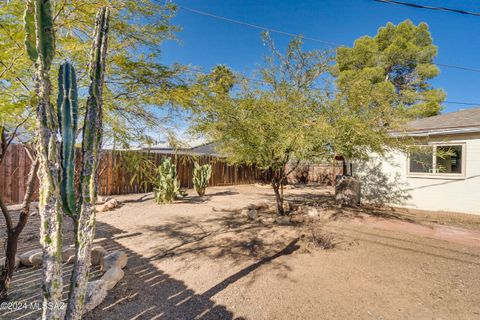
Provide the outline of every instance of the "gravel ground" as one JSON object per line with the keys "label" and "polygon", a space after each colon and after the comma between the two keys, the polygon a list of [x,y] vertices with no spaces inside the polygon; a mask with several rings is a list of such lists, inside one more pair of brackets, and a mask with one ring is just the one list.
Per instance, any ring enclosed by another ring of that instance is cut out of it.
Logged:
{"label": "gravel ground", "polygon": [[[274,219],[267,214],[252,222],[239,214],[237,210],[250,204],[274,199],[271,189],[253,186],[210,187],[204,200],[191,195],[171,205],[159,206],[153,203],[151,194],[116,197],[124,204],[120,209],[98,215],[97,241],[109,250],[121,249],[128,253],[129,261],[125,270],[126,275],[97,309],[86,315],[86,319],[348,319],[480,319],[480,232],[480,225],[475,217],[455,218],[399,211],[366,209],[343,211],[331,206],[331,190],[324,187],[305,187],[286,190],[286,197],[292,202],[317,204],[330,213],[331,219],[312,226],[280,226],[270,222]],[[41,271],[23,268],[16,272],[13,295],[15,299],[38,299],[32,290],[37,289]],[[33,217],[21,243],[20,253],[39,244],[35,234],[39,219]],[[333,241],[336,248],[329,250],[312,249],[311,243],[301,238],[302,234],[310,235],[314,231],[317,237]],[[18,311],[0,315],[1,319],[33,319],[39,316],[34,312]]]}

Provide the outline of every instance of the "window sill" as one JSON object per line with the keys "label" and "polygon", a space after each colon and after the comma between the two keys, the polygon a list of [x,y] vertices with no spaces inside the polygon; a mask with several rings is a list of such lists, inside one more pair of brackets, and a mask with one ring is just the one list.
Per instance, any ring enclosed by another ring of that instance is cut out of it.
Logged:
{"label": "window sill", "polygon": [[416,178],[431,179],[450,180],[465,180],[466,176],[463,174],[416,174],[408,173],[406,178]]}

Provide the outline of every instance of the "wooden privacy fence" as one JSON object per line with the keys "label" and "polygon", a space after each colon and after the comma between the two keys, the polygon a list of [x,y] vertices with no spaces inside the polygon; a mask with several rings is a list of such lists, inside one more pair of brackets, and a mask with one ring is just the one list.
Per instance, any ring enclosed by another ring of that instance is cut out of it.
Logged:
{"label": "wooden privacy fence", "polygon": [[[121,151],[103,150],[99,164],[99,183],[98,190],[100,195],[114,195],[147,192],[152,191],[152,186],[140,186],[137,180],[131,183],[132,177],[135,173],[124,169],[128,157],[135,153],[141,153],[158,166],[164,158],[170,158],[176,163],[178,176],[182,188],[192,188],[193,159],[181,155],[154,153],[148,153],[140,151]],[[21,203],[24,196],[31,162],[23,145],[11,145],[3,162],[0,166],[0,193],[7,204]],[[254,166],[229,165],[221,158],[210,156],[198,156],[196,160],[201,164],[211,163],[212,167],[212,176],[210,180],[210,186],[217,186],[250,184],[266,180],[263,171]],[[288,183],[310,183],[331,184],[334,179],[335,174],[342,174],[342,168],[339,162],[334,165],[318,164],[304,164],[297,168],[288,178]],[[78,168],[80,168],[80,153],[77,148],[77,179],[79,175]],[[38,182],[37,180],[33,199],[38,200]]]}
{"label": "wooden privacy fence", "polygon": [[[193,176],[194,161],[189,157],[181,155],[158,153],[148,153],[140,151],[113,151],[110,150],[102,152],[102,159],[99,166],[99,195],[106,195],[126,194],[131,193],[148,192],[152,191],[152,186],[142,187],[137,181],[131,182],[134,172],[129,172],[122,169],[125,162],[125,157],[128,157],[128,153],[135,152],[141,152],[151,161],[157,166],[166,158],[170,158],[177,167],[177,174],[182,188],[193,188],[193,184],[192,180]],[[263,175],[263,171],[253,166],[230,165],[221,158],[210,156],[197,156],[196,159],[200,164],[212,164],[212,174],[209,185],[214,186],[249,184],[262,180]]]}
{"label": "wooden privacy fence", "polygon": [[[152,190],[152,186],[143,187],[136,182],[130,183],[134,173],[121,170],[130,152],[141,152],[143,151],[121,151],[103,150],[99,164],[99,183],[98,190],[100,195],[113,195],[133,193],[148,192]],[[3,162],[0,166],[0,193],[7,204],[21,203],[24,195],[31,162],[23,145],[11,145]],[[198,156],[197,160],[201,164],[211,163],[212,167],[212,176],[210,180],[210,186],[217,186],[249,184],[263,180],[263,171],[253,166],[228,165],[223,159],[210,156]],[[176,161],[178,176],[182,188],[192,188],[193,161],[180,155],[176,157],[172,154],[148,153],[142,152],[155,164],[159,165],[163,159],[168,157]],[[34,200],[38,200],[38,180],[35,187]],[[77,148],[77,169],[80,165],[80,153]]]}

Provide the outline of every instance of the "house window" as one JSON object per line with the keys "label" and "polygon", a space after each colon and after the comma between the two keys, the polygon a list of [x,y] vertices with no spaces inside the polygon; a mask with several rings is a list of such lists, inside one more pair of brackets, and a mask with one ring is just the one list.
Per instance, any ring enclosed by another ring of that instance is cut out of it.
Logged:
{"label": "house window", "polygon": [[426,175],[439,176],[461,176],[465,174],[465,144],[434,144],[436,145],[420,146],[413,146],[410,148],[408,160],[408,171],[409,175],[418,175],[422,176]]}

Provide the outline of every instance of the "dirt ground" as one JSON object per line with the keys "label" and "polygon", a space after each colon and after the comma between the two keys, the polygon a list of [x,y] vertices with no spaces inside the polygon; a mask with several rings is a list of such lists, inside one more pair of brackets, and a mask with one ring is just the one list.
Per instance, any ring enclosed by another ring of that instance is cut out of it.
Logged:
{"label": "dirt ground", "polygon": [[[248,186],[210,187],[204,200],[191,195],[171,205],[159,206],[153,203],[151,194],[116,197],[124,206],[113,211],[98,214],[97,242],[109,250],[123,250],[130,256],[123,278],[99,307],[84,317],[91,320],[104,319],[480,319],[480,218],[466,215],[440,215],[402,210],[364,208],[356,210],[341,210],[332,206],[330,189],[325,187],[298,187],[284,191],[290,203],[312,203],[329,213],[330,218],[309,226],[281,226],[272,222],[273,218],[266,214],[253,221],[239,214],[238,210],[250,204],[274,199],[270,188]],[[22,268],[15,275],[11,300],[30,301],[39,299],[40,269]],[[335,248],[328,250],[313,249],[301,236],[314,232],[332,237]],[[33,217],[21,241],[20,253],[38,245],[38,217]],[[0,313],[0,319],[38,319],[38,311],[20,310]]]}

